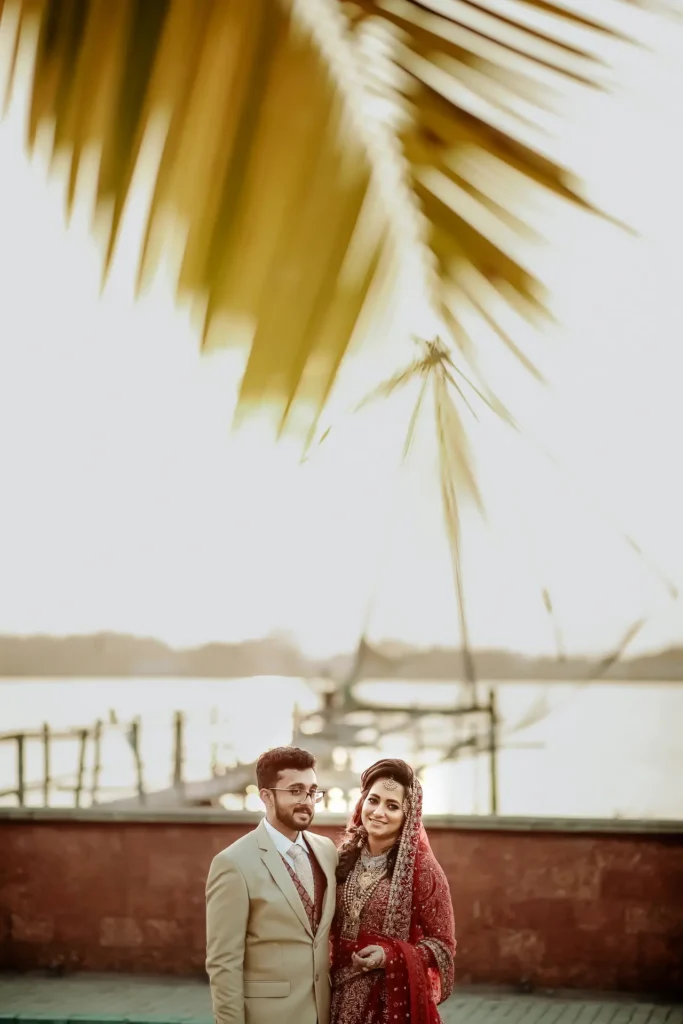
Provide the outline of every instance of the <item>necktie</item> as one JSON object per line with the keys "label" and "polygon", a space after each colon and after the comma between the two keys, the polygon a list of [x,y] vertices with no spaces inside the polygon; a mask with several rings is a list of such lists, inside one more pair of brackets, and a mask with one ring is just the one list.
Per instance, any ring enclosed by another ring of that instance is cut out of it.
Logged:
{"label": "necktie", "polygon": [[288,851],[290,856],[294,861],[296,873],[309,896],[312,901],[314,900],[314,882],[312,869],[308,855],[304,847],[299,844],[293,844]]}

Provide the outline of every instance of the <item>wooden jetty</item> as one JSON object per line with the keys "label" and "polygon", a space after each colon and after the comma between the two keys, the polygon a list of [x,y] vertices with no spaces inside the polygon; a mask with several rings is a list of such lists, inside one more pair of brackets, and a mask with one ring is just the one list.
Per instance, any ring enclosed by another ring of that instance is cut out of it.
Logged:
{"label": "wooden jetty", "polygon": [[[136,719],[126,726],[110,723],[106,724],[99,718],[91,726],[55,729],[45,722],[39,730],[22,730],[0,733],[0,744],[13,744],[15,748],[16,782],[14,786],[0,790],[0,798],[15,797],[20,807],[26,806],[28,793],[42,792],[44,806],[50,806],[51,797],[55,790],[73,792],[74,807],[82,806],[83,796],[86,791],[86,769],[88,746],[92,747],[92,763],[89,782],[87,788],[91,806],[97,804],[101,795],[102,755],[102,742],[105,729],[126,730],[131,747],[136,770],[136,781],[138,796],[144,796],[144,770],[140,750],[140,720]],[[65,776],[55,777],[52,771],[53,744],[64,741],[76,742],[78,751],[75,772]],[[29,781],[27,777],[27,744],[38,742],[42,745],[42,778],[36,781]],[[176,725],[176,743],[183,744],[182,715],[180,725]],[[177,749],[174,753],[174,762],[177,766],[183,764]],[[71,785],[66,784],[67,779],[74,779]]]}
{"label": "wooden jetty", "polygon": [[[11,743],[15,744],[16,760],[16,786],[0,791],[0,797],[15,796],[20,807],[26,804],[26,795],[31,791],[42,790],[45,806],[49,805],[52,788],[61,781],[52,777],[51,769],[52,743],[66,740],[77,741],[79,753],[76,780],[73,788],[75,807],[80,806],[85,784],[85,770],[87,746],[91,738],[95,744],[95,759],[90,791],[96,793],[101,766],[100,758],[102,722],[98,720],[92,728],[75,728],[60,730],[53,729],[45,722],[40,730],[25,730],[0,734],[0,743]],[[42,744],[43,756],[43,777],[41,781],[29,783],[26,777],[26,753],[27,743],[35,740]]]}
{"label": "wooden jetty", "polygon": [[[146,783],[141,741],[142,723],[139,717],[127,723],[97,720],[92,726],[57,731],[44,724],[41,729],[0,734],[0,743],[16,744],[16,785],[0,792],[0,798],[13,796],[21,807],[26,805],[28,795],[41,790],[45,806],[49,806],[52,791],[72,791],[74,807],[82,807],[85,793],[90,806],[105,804],[113,808],[219,807],[228,795],[246,800],[256,782],[254,764],[220,763],[216,738],[217,712],[211,714],[207,744],[207,778],[189,781],[186,777],[186,713],[177,710],[173,718],[169,785],[151,790]],[[359,700],[355,693],[361,657],[342,686],[327,680],[316,711],[303,715],[294,709],[291,743],[308,748],[317,758],[320,788],[340,791],[345,801],[358,786],[358,775],[350,769],[352,750],[377,745],[390,734],[412,734],[415,738],[415,758],[420,756],[423,723],[429,718],[451,719],[453,726],[440,760],[452,760],[462,756],[487,754],[490,765],[490,814],[497,814],[497,734],[498,718],[494,691],[490,688],[487,701],[479,700],[476,687],[470,688],[459,704],[449,707],[379,705]],[[122,788],[128,795],[109,800],[101,788],[103,737],[111,729],[124,734],[133,760],[134,786]],[[51,769],[53,743],[65,740],[76,741],[77,756],[74,772],[69,774],[69,784],[54,778]],[[43,779],[28,782],[26,771],[26,747],[29,742],[42,743]]]}

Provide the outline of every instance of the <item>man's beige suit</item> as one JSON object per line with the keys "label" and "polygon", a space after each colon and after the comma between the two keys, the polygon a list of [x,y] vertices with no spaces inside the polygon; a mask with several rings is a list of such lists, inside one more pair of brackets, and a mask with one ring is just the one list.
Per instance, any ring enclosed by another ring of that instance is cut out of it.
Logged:
{"label": "man's beige suit", "polygon": [[256,829],[218,854],[211,864],[206,889],[207,911],[207,971],[209,975],[216,1024],[328,1024],[330,1001],[329,972],[329,933],[335,907],[337,852],[332,840],[307,832],[303,835],[326,876],[327,888],[320,921],[315,937],[302,901],[281,857],[262,822]]}

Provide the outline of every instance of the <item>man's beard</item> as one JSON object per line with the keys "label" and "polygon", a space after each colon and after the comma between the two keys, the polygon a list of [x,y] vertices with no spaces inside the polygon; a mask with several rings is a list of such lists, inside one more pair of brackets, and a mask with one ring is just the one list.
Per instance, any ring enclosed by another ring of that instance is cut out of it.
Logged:
{"label": "man's beard", "polygon": [[314,813],[313,808],[305,806],[288,807],[284,806],[276,795],[275,806],[276,816],[281,825],[293,831],[302,831],[306,829],[313,819]]}

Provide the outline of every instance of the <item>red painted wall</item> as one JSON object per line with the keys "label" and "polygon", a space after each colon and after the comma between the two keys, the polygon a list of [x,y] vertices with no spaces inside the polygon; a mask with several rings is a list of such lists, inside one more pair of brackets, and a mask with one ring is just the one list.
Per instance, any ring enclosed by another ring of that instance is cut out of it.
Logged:
{"label": "red painted wall", "polygon": [[[464,983],[500,983],[683,994],[683,835],[581,833],[438,828],[430,832],[433,848],[448,876],[454,901],[458,941],[457,976]],[[0,968],[20,970],[54,968],[136,972],[202,973],[204,958],[204,883],[211,857],[250,828],[248,824],[127,822],[68,820],[37,821],[0,819]]]}

